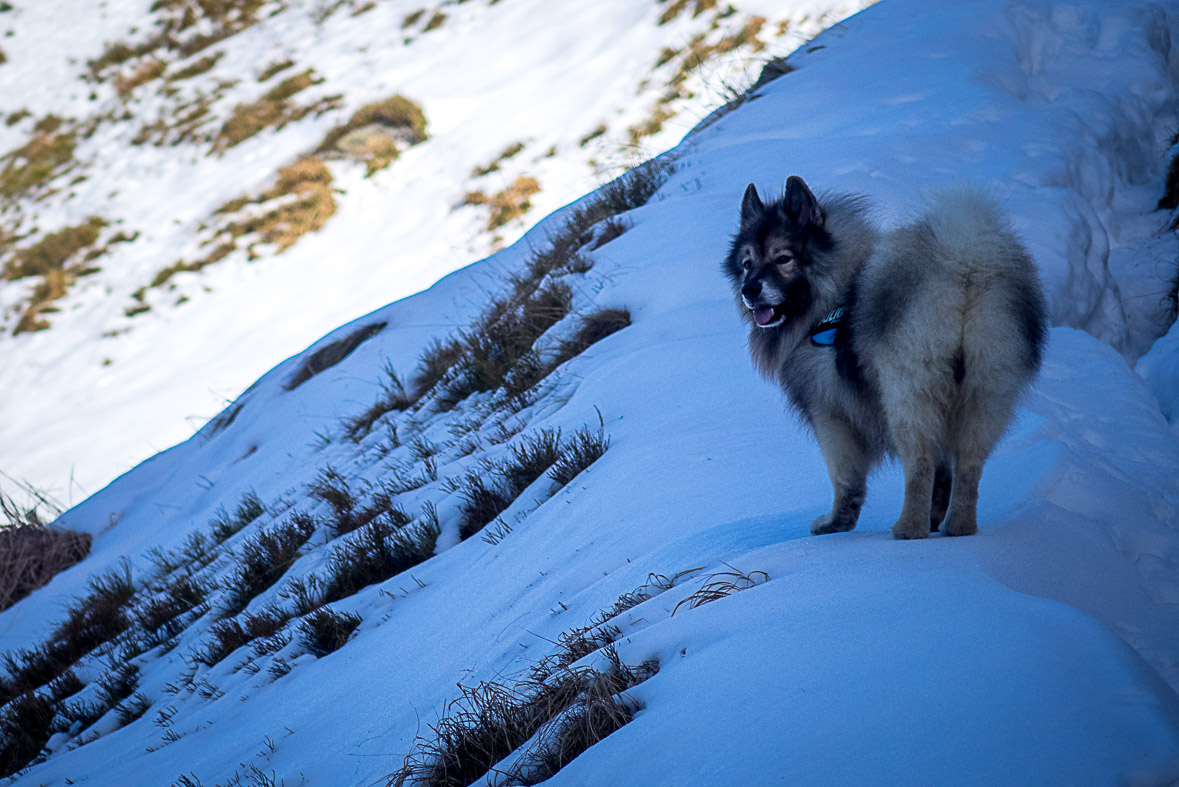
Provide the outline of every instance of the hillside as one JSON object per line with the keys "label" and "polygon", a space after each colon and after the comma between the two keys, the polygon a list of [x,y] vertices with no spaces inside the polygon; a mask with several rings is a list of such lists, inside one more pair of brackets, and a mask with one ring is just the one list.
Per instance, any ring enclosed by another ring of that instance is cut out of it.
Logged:
{"label": "hillside", "polygon": [[[94,536],[89,557],[0,615],[8,676],[0,680],[2,753],[18,784],[551,784],[688,785],[792,783],[1172,784],[1179,780],[1179,532],[1178,332],[1166,300],[1179,252],[1171,211],[1160,210],[1177,112],[1179,17],[1160,4],[1019,0],[1005,5],[884,0],[823,33],[787,58],[785,73],[710,116],[669,152],[546,217],[515,243],[417,293],[347,323],[267,372],[192,438],[149,459],[64,514],[62,525]],[[1054,319],[1043,371],[983,474],[978,536],[899,543],[889,535],[903,492],[898,467],[877,471],[856,532],[811,538],[808,524],[830,503],[828,479],[815,440],[785,411],[780,392],[756,377],[720,266],[747,182],[771,194],[794,172],[820,188],[864,193],[884,226],[911,216],[931,190],[982,183],[1003,203],[1039,264]]]}
{"label": "hillside", "polygon": [[536,220],[677,140],[738,86],[748,85],[768,57],[785,54],[814,33],[860,7],[856,0],[692,2],[609,0],[573,10],[539,0],[416,3],[412,0],[108,0],[86,15],[66,0],[38,0],[0,11],[0,85],[6,98],[0,132],[0,355],[10,373],[0,378],[0,397],[11,416],[0,422],[0,471],[49,492],[64,504],[79,501],[155,452],[187,438],[270,367],[339,325],[419,289],[513,241]]}

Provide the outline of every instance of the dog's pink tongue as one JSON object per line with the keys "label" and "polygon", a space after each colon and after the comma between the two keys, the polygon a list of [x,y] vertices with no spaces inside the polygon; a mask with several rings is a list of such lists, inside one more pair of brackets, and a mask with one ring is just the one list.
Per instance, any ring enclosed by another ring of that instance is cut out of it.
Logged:
{"label": "dog's pink tongue", "polygon": [[773,309],[769,307],[762,307],[755,309],[753,314],[755,322],[759,325],[765,325],[771,322],[773,318]]}

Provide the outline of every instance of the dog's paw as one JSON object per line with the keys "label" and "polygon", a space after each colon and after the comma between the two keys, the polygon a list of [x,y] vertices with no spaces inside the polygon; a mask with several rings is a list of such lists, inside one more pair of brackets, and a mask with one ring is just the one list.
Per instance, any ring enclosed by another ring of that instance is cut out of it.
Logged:
{"label": "dog's paw", "polygon": [[838,518],[829,513],[815,519],[811,525],[810,531],[812,535],[821,535],[840,532],[846,532],[855,528],[855,521],[849,521],[845,518]]}
{"label": "dog's paw", "polygon": [[978,532],[977,520],[973,517],[960,516],[956,516],[952,513],[947,517],[943,524],[942,531],[946,536],[964,536],[973,535]]}
{"label": "dog's paw", "polygon": [[902,518],[893,525],[892,530],[894,538],[906,540],[919,539],[928,537],[930,533],[930,523],[927,518],[923,521],[919,518]]}

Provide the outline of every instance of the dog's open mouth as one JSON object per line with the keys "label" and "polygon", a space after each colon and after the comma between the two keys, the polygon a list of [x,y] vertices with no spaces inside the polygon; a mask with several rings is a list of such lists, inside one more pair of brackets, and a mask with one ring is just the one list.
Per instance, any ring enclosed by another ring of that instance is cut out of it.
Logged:
{"label": "dog's open mouth", "polygon": [[780,304],[776,306],[764,305],[760,305],[752,309],[754,322],[760,327],[773,327],[779,324],[784,320],[784,316],[781,311],[784,304]]}

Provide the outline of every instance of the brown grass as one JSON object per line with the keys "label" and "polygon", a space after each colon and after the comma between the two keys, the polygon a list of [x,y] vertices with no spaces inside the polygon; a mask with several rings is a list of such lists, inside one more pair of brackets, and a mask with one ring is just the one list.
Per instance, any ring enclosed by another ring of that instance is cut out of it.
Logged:
{"label": "brown grass", "polygon": [[38,588],[44,586],[56,574],[82,560],[89,552],[91,536],[47,525],[38,514],[37,507],[22,506],[6,495],[0,492],[0,515],[4,521],[0,526],[0,611],[6,609]]}
{"label": "brown grass", "polygon": [[747,574],[735,569],[727,572],[719,572],[709,576],[702,587],[680,601],[673,610],[672,615],[679,611],[680,607],[686,605],[689,610],[727,597],[735,592],[748,589],[768,581],[769,577],[765,571],[752,571]]}
{"label": "brown grass", "polygon": [[338,106],[339,97],[325,97],[310,105],[298,106],[291,100],[299,93],[323,81],[314,76],[313,70],[309,69],[296,75],[284,79],[254,102],[237,105],[218,133],[214,143],[214,150],[220,152],[244,142],[267,128],[281,128],[288,124],[302,119],[312,112],[320,114]]}
{"label": "brown grass", "polygon": [[287,59],[273,62],[268,65],[258,74],[257,82],[265,82],[278,73],[295,65],[293,61]]}
{"label": "brown grass", "polygon": [[346,336],[315,351],[306,358],[288,382],[283,385],[285,390],[293,390],[314,376],[342,361],[364,342],[382,330],[388,324],[384,322],[376,322],[361,327]]}
{"label": "brown grass", "polygon": [[38,195],[49,182],[68,168],[72,161],[77,138],[73,131],[61,131],[61,120],[50,115],[38,123],[34,136],[23,146],[6,154],[0,161],[5,162],[0,174],[0,197],[10,201],[33,195]]}
{"label": "brown grass", "polygon": [[91,263],[96,254],[81,255],[87,249],[97,253],[96,245],[102,229],[108,225],[101,217],[93,216],[85,222],[46,235],[32,245],[18,250],[4,267],[3,278],[9,280],[40,276],[41,281],[35,286],[13,334],[46,329],[50,324],[40,316],[51,309],[52,302],[65,296],[70,286],[80,277],[94,273],[99,269]]}
{"label": "brown grass", "polygon": [[472,177],[481,177],[492,173],[499,170],[502,163],[514,157],[524,150],[525,146],[524,142],[517,142],[510,145],[501,152],[498,157],[488,164],[483,166],[477,166],[472,171]]}
{"label": "brown grass", "polygon": [[365,105],[355,112],[347,122],[331,129],[315,151],[319,153],[340,153],[338,146],[341,140],[350,133],[368,126],[379,126],[389,130],[408,144],[416,144],[427,139],[425,115],[419,105],[404,96],[395,95],[383,100]]}
{"label": "brown grass", "polygon": [[195,61],[189,65],[181,68],[169,74],[168,77],[173,80],[183,80],[192,78],[208,72],[214,67],[224,54],[223,52],[219,52],[205,56]]}
{"label": "brown grass", "polygon": [[575,757],[632,719],[637,705],[623,693],[658,671],[655,661],[634,668],[624,664],[611,647],[604,654],[605,668],[562,669],[543,680],[529,679],[513,685],[485,681],[472,687],[459,686],[461,696],[449,704],[441,719],[430,727],[430,737],[419,736],[401,768],[389,777],[388,787],[403,787],[410,784],[422,787],[464,787],[477,782],[506,758],[532,740],[505,774],[504,784],[534,784],[547,779]]}
{"label": "brown grass", "polygon": [[[159,271],[152,280],[150,287],[161,287],[177,273],[198,271],[223,259],[238,248],[238,239],[247,235],[257,236],[246,248],[252,254],[256,244],[273,244],[278,254],[285,251],[307,233],[318,231],[335,212],[337,207],[331,184],[332,176],[326,165],[317,158],[307,157],[280,169],[276,177],[276,184],[257,197],[235,199],[214,212],[225,217],[214,239],[217,243],[206,256],[191,261],[181,260]],[[233,220],[231,215],[253,205],[261,206],[273,201],[277,204],[271,209],[254,213],[244,218]]]}
{"label": "brown grass", "polygon": [[490,196],[481,191],[473,191],[464,196],[464,204],[473,205],[486,205],[491,209],[486,228],[489,233],[514,220],[518,220],[531,209],[531,197],[540,191],[539,183],[533,177],[520,176],[506,188]]}
{"label": "brown grass", "polygon": [[120,97],[125,98],[138,87],[162,76],[166,68],[166,64],[162,61],[154,59],[149,59],[142,62],[129,73],[119,73],[114,79],[114,86]]}

